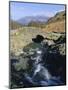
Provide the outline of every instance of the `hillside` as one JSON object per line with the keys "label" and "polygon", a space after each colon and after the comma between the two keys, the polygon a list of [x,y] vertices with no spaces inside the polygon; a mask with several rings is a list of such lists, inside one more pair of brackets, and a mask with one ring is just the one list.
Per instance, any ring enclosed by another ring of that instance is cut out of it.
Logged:
{"label": "hillside", "polygon": [[32,21],[28,23],[28,27],[32,26],[33,27],[37,27],[41,28],[45,27],[46,22],[40,22]]}
{"label": "hillside", "polygon": [[43,28],[43,31],[48,32],[65,32],[65,20],[61,20],[63,21],[58,21],[47,24],[45,28]]}
{"label": "hillside", "polygon": [[17,29],[23,26],[15,21],[11,20],[10,19],[10,23],[9,26],[11,30]]}
{"label": "hillside", "polygon": [[44,29],[42,30],[44,31],[47,32],[45,31],[50,32],[54,32],[52,31],[59,32],[65,32],[65,18],[66,16],[65,11],[63,11],[56,14],[56,15],[48,20],[46,25]]}
{"label": "hillside", "polygon": [[51,22],[61,21],[65,19],[65,14],[66,16],[65,11],[61,11],[61,12],[56,13],[56,15],[48,20],[47,23],[53,23]]}

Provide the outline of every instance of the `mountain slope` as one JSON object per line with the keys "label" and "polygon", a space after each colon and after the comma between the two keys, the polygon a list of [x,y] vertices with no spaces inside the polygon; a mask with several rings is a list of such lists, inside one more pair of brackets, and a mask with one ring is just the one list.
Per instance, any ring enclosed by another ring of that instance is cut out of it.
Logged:
{"label": "mountain slope", "polygon": [[43,31],[52,32],[65,32],[65,23],[66,23],[65,19],[66,15],[65,11],[63,11],[56,14],[56,15],[48,20],[44,29],[43,30]]}
{"label": "mountain slope", "polygon": [[60,11],[62,12],[59,12],[53,17],[48,20],[47,23],[50,23],[58,21],[64,20],[66,15],[65,11]]}

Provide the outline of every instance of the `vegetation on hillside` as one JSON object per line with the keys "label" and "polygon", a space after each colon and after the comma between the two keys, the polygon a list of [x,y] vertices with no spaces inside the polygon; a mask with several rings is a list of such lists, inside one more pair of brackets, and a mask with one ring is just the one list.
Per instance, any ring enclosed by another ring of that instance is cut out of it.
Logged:
{"label": "vegetation on hillside", "polygon": [[15,21],[11,20],[10,21],[9,28],[12,30],[17,29],[22,27],[23,26]]}
{"label": "vegetation on hillside", "polygon": [[66,16],[66,12],[65,11],[61,11],[61,12],[56,13],[56,15],[48,20],[47,22],[48,23],[46,24],[51,23],[59,21],[63,21],[62,20],[64,21]]}
{"label": "vegetation on hillside", "polygon": [[31,21],[28,25],[28,27],[32,26],[33,27],[37,27],[41,28],[45,27],[46,23],[42,22],[43,23],[39,22]]}

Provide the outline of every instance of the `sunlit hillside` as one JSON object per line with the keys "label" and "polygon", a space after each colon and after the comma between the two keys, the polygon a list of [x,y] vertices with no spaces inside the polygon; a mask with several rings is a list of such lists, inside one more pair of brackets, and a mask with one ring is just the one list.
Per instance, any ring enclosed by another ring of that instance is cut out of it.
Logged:
{"label": "sunlit hillside", "polygon": [[17,29],[23,26],[15,21],[11,20],[10,19],[10,23],[9,26],[11,30]]}
{"label": "sunlit hillside", "polygon": [[43,29],[45,32],[53,32],[51,31],[60,32],[65,32],[65,28],[66,24],[65,17],[66,16],[65,11],[61,12],[60,12],[55,15],[55,16],[48,20],[46,27]]}

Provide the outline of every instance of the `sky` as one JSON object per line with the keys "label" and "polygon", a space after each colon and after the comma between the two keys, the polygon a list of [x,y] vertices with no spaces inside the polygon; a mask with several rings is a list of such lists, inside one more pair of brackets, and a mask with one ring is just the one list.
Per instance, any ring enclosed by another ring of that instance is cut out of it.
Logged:
{"label": "sky", "polygon": [[29,3],[21,2],[23,3],[19,2],[10,2],[10,19],[14,20],[18,20],[24,17],[29,16],[43,16],[50,17],[54,16],[57,12],[64,11],[65,9],[65,5],[61,4],[62,5],[58,4],[60,5],[56,4],[47,4],[33,3]]}

